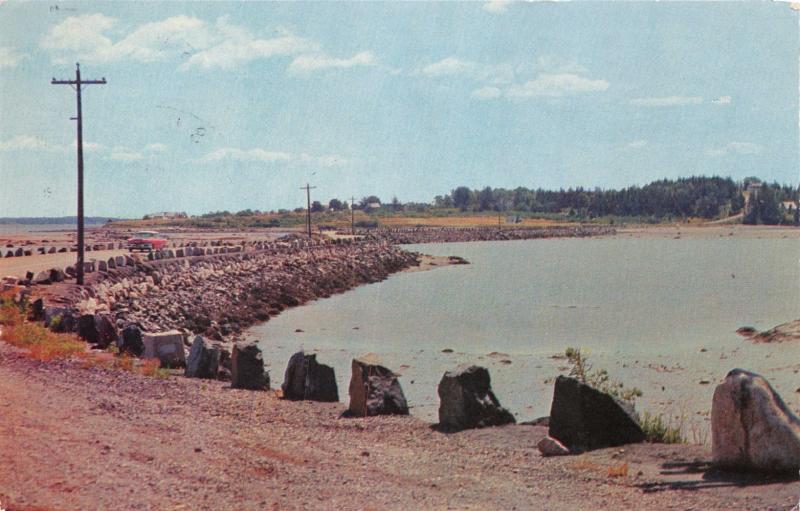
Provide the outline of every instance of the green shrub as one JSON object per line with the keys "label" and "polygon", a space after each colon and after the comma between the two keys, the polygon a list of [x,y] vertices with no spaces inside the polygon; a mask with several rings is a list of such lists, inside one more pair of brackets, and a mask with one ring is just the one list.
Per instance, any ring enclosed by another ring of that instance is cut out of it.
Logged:
{"label": "green shrub", "polygon": [[683,429],[681,425],[674,427],[669,423],[665,423],[662,415],[656,415],[645,412],[637,418],[648,442],[657,443],[675,444],[687,442],[682,433]]}
{"label": "green shrub", "polygon": [[633,403],[637,397],[642,396],[642,391],[635,387],[625,388],[623,383],[619,381],[611,379],[606,369],[600,369],[592,371],[592,366],[588,361],[588,357],[582,353],[579,348],[568,347],[565,352],[568,362],[572,365],[569,375],[590,386],[600,391],[627,402]]}

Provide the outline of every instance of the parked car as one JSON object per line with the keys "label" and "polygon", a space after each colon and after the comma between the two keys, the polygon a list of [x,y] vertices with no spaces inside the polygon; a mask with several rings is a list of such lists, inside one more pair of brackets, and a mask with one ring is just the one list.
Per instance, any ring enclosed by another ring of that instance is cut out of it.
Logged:
{"label": "parked car", "polygon": [[155,231],[141,231],[136,233],[133,237],[127,240],[127,246],[130,251],[140,250],[147,251],[158,250],[166,247],[167,241],[164,236]]}

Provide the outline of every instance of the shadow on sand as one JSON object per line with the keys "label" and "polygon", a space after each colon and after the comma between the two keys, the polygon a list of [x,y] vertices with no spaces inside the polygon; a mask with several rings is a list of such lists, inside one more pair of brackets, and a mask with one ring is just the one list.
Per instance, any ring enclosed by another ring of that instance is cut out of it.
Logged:
{"label": "shadow on sand", "polygon": [[[671,479],[677,477],[679,479],[643,483],[636,486],[646,492],[655,492],[673,490],[698,490],[723,487],[740,487],[757,486],[800,481],[798,474],[776,474],[752,473],[725,471],[712,466],[709,461],[695,461],[693,462],[668,462],[661,465],[661,475]],[[698,474],[702,474],[701,478],[697,478]],[[681,480],[680,476],[687,476]]]}

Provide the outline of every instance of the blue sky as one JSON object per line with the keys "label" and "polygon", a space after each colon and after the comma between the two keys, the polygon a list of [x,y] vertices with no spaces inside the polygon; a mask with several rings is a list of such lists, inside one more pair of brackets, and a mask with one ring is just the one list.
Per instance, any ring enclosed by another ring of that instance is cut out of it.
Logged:
{"label": "blue sky", "polygon": [[79,60],[84,78],[107,77],[108,85],[88,87],[83,95],[87,214],[137,217],[148,212],[294,208],[305,203],[300,187],[310,180],[318,200],[375,194],[385,200],[427,201],[456,187],[618,187],[689,175],[759,176],[786,183],[798,183],[798,11],[786,3],[570,2],[361,2],[357,3],[177,2],[10,2],[0,4],[0,216],[72,215],[75,208],[75,94],[68,86],[52,86],[49,79],[74,77],[74,63]]}

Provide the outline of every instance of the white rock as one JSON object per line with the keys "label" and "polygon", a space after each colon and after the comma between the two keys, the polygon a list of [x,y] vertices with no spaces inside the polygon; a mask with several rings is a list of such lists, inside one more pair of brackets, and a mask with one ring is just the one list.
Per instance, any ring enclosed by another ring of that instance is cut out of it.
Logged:
{"label": "white rock", "polygon": [[737,470],[747,470],[771,472],[797,472],[800,468],[800,419],[791,411],[763,377],[741,369],[733,369],[726,377],[725,381],[715,389],[712,405],[712,452],[714,464],[722,468]]}

